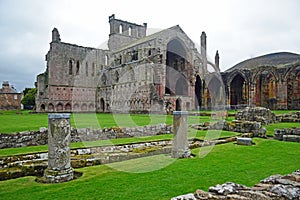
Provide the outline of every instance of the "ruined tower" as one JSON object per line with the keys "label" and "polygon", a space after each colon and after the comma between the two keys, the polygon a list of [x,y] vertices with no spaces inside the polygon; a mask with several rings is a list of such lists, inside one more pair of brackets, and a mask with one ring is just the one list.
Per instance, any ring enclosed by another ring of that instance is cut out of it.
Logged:
{"label": "ruined tower", "polygon": [[146,36],[147,24],[148,23],[143,23],[143,25],[139,25],[134,23],[129,22],[118,19],[116,19],[114,14],[110,16],[109,15],[110,32],[109,37],[108,46],[110,50],[115,50],[135,40],[142,38]]}

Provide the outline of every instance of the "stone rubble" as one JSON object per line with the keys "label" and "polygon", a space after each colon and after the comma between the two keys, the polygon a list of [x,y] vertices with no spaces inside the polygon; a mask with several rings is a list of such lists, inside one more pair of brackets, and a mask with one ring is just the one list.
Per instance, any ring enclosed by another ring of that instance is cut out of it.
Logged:
{"label": "stone rubble", "polygon": [[298,128],[291,128],[279,129],[275,129],[274,132],[274,139],[285,141],[294,142],[300,142],[300,127]]}
{"label": "stone rubble", "polygon": [[238,111],[235,118],[238,120],[247,121],[252,121],[261,122],[263,126],[264,125],[270,124],[276,122],[276,115],[269,109],[262,107],[246,107],[246,108],[240,111]]}
{"label": "stone rubble", "polygon": [[252,133],[252,137],[260,137],[265,138],[266,136],[266,129],[262,126],[260,122],[249,121],[235,120],[230,121],[232,122],[227,122],[224,120],[221,121],[212,123],[207,122],[196,124],[191,125],[190,127],[198,130],[222,130],[235,132],[242,133]]}
{"label": "stone rubble", "polygon": [[273,175],[269,177],[262,180],[252,188],[242,185],[230,182],[225,183],[210,187],[208,192],[201,190],[196,190],[193,194],[191,193],[171,198],[171,200],[210,200],[214,199],[219,200],[223,199],[244,200],[251,200],[255,199],[264,200],[283,200],[287,199],[292,200],[300,200],[300,169],[290,174],[284,176],[280,175]]}
{"label": "stone rubble", "polygon": [[277,115],[276,117],[277,121],[282,122],[300,122],[300,111],[296,111],[298,112],[294,112],[283,114]]}

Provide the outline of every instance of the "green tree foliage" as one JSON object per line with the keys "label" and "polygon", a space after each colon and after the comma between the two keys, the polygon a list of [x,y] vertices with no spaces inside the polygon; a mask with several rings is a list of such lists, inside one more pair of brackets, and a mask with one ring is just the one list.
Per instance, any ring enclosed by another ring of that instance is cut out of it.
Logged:
{"label": "green tree foliage", "polygon": [[[24,108],[25,108],[29,109],[28,108],[32,109],[35,105],[35,96],[37,92],[37,88],[33,88],[31,89],[26,91],[26,93],[21,101],[21,102],[24,106]],[[27,87],[25,90],[28,89]]]}

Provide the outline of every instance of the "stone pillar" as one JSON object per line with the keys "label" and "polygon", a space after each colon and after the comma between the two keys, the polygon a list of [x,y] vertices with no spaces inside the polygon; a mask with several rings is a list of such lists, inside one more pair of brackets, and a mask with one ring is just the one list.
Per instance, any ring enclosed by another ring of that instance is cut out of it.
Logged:
{"label": "stone pillar", "polygon": [[70,142],[71,138],[70,121],[70,114],[62,113],[58,114],[58,113],[48,114],[48,167],[44,173],[44,182],[53,183],[57,183],[62,182],[69,181],[73,179],[73,170],[70,163]]}
{"label": "stone pillar", "polygon": [[277,86],[276,97],[277,95],[277,108],[275,109],[287,109],[287,105],[288,99],[287,101],[288,97],[287,99],[288,96],[287,91],[287,82],[285,81],[278,81]]}
{"label": "stone pillar", "polygon": [[174,137],[173,142],[172,157],[175,158],[185,158],[189,157],[191,153],[189,149],[188,142],[188,127],[187,120],[188,112],[186,111],[173,111],[173,127]]}

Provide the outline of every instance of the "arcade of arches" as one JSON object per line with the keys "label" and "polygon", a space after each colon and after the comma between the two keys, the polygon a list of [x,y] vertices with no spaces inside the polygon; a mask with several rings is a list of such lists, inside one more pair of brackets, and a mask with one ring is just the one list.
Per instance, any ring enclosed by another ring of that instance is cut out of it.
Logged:
{"label": "arcade of arches", "polygon": [[226,88],[227,104],[233,107],[240,106],[261,106],[273,109],[300,109],[300,66],[298,62],[297,64],[292,64],[281,67],[267,66],[250,69],[244,68],[222,73],[222,77]]}

